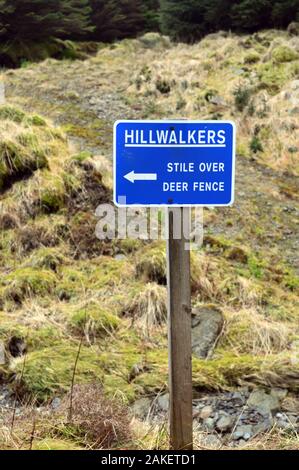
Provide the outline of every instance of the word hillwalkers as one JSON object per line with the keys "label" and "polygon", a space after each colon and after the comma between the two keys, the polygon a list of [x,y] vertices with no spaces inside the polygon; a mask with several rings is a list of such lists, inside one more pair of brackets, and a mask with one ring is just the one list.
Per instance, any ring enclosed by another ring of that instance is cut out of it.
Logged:
{"label": "word hillwalkers", "polygon": [[138,130],[133,129],[131,130],[125,130],[125,147],[148,146],[179,146],[183,147],[187,146],[192,147],[226,147],[226,135],[225,130],[218,130],[218,131],[202,129],[190,130],[191,129],[181,130],[168,129],[158,130]]}

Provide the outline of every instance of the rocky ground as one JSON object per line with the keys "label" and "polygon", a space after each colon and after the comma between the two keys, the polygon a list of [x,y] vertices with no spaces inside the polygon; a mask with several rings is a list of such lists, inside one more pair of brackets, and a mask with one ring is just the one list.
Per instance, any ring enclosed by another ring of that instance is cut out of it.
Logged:
{"label": "rocky ground", "polygon": [[[22,338],[27,346],[21,351],[8,351],[1,373],[0,405],[3,411],[3,426],[0,435],[2,448],[30,447],[28,431],[33,426],[32,405],[39,416],[57,416],[45,428],[38,424],[34,445],[44,448],[86,447],[95,445],[95,438],[75,432],[61,417],[65,412],[64,396],[70,389],[74,364],[80,347],[75,383],[101,383],[106,396],[121,401],[130,417],[135,436],[126,436],[126,446],[137,448],[166,447],[167,437],[163,432],[168,408],[167,371],[165,260],[165,242],[146,243],[127,240],[104,244],[96,240],[94,212],[98,203],[111,201],[112,124],[116,119],[206,118],[235,120],[238,128],[238,148],[235,203],[233,208],[204,209],[204,247],[192,255],[194,425],[196,445],[200,448],[297,448],[299,371],[298,366],[298,214],[298,163],[299,39],[283,32],[270,31],[250,36],[211,35],[193,46],[171,44],[168,39],[154,34],[102,48],[96,56],[84,61],[47,61],[2,73],[9,110],[0,108],[1,134],[6,143],[21,144],[26,158],[36,150],[37,143],[30,138],[16,140],[25,133],[37,135],[39,149],[45,157],[43,168],[31,168],[29,175],[18,174],[1,191],[1,230],[0,336],[8,348],[13,337]],[[6,436],[14,411],[16,416],[13,442]],[[3,182],[8,181],[11,169],[4,169]],[[83,428],[82,408],[78,404],[77,413]],[[151,331],[144,331],[149,317],[152,325]],[[19,107],[27,112],[22,118],[16,111]],[[47,119],[42,125],[36,113]],[[100,421],[103,412],[97,410]]]}

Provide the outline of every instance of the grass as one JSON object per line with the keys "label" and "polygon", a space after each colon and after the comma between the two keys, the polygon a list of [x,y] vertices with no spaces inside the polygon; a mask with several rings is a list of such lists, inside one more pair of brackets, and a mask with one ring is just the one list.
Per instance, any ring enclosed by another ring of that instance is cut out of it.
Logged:
{"label": "grass", "polygon": [[[102,396],[126,406],[141,397],[154,397],[167,389],[168,374],[165,243],[134,240],[98,240],[94,233],[100,214],[94,215],[97,205],[111,200],[112,177],[111,152],[111,122],[122,113],[129,118],[214,118],[233,119],[238,125],[238,155],[240,168],[249,173],[242,180],[244,194],[232,209],[204,210],[205,233],[204,246],[191,254],[193,307],[211,302],[224,313],[225,327],[210,360],[193,359],[193,380],[195,392],[236,389],[241,385],[266,388],[279,387],[298,393],[298,276],[290,266],[291,242],[284,230],[295,233],[296,186],[293,177],[278,179],[278,174],[298,175],[296,116],[289,113],[296,93],[293,82],[298,76],[298,61],[293,40],[283,32],[269,31],[250,36],[209,36],[194,45],[173,44],[156,34],[102,48],[98,55],[85,61],[48,61],[6,73],[9,105],[0,106],[0,135],[6,146],[0,157],[1,192],[0,207],[0,338],[6,345],[12,336],[24,338],[27,344],[26,358],[9,358],[1,370],[1,377],[24,398],[46,405],[56,396],[67,406],[76,358],[80,349],[75,376],[75,385],[100,384]],[[87,436],[87,427],[68,426],[62,416],[55,416],[54,423],[38,422],[33,449],[68,449],[91,448],[98,439]],[[168,435],[164,423],[150,426],[136,421],[128,425],[132,434],[125,448],[167,448]],[[26,449],[30,443],[27,429],[32,429],[32,414],[16,425],[14,444],[1,427],[0,448],[15,448],[16,443]],[[253,447],[287,448],[295,444],[290,438],[273,434],[248,444]],[[256,162],[272,170],[263,174],[263,187],[255,178]],[[89,101],[98,86],[101,92],[97,99]],[[56,127],[42,115],[55,119]],[[248,198],[248,184],[255,180]],[[243,159],[255,159],[243,167]],[[265,205],[264,195],[273,206]]]}

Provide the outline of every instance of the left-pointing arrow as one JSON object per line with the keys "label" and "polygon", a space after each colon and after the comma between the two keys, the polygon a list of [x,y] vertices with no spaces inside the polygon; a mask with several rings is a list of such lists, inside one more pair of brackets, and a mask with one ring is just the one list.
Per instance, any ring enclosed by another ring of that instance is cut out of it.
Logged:
{"label": "left-pointing arrow", "polygon": [[157,174],[155,173],[136,173],[133,171],[131,171],[131,172],[125,175],[124,174],[124,178],[133,183],[136,181],[156,181],[157,179]]}

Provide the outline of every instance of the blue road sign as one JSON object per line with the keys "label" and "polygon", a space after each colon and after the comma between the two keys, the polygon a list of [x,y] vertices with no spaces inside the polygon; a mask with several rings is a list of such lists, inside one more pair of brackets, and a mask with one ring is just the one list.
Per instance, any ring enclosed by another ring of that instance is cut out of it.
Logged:
{"label": "blue road sign", "polygon": [[235,158],[235,124],[228,121],[175,121],[119,121],[115,123],[114,134],[114,201],[117,206],[226,206],[233,204],[234,192]]}

